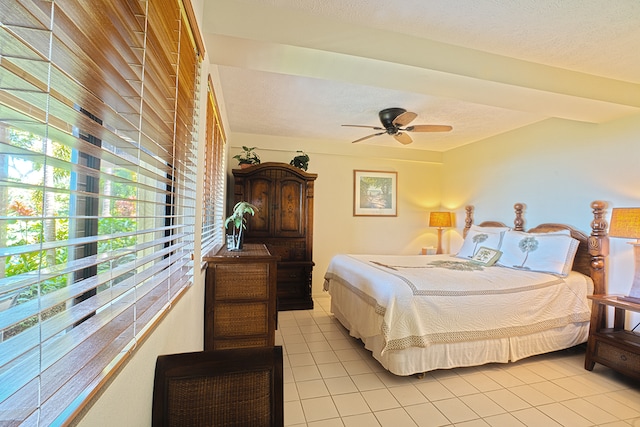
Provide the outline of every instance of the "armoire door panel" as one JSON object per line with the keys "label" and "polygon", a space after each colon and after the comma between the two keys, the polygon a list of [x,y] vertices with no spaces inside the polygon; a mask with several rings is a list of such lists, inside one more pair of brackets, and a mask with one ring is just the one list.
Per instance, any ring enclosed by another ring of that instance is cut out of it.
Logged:
{"label": "armoire door panel", "polygon": [[266,179],[255,179],[247,182],[247,194],[248,196],[246,200],[256,206],[258,210],[253,216],[247,218],[247,231],[254,236],[271,234],[272,230],[271,218],[273,217],[272,184],[270,180]]}
{"label": "armoire door panel", "polygon": [[280,183],[279,190],[279,209],[276,216],[275,233],[281,237],[302,237],[304,234],[304,226],[301,215],[304,211],[303,186],[304,183],[299,181],[284,180]]}

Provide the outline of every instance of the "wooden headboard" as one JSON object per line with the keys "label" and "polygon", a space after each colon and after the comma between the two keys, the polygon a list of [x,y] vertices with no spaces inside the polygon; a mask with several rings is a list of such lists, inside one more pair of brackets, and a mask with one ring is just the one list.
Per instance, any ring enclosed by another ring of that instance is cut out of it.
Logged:
{"label": "wooden headboard", "polygon": [[[566,229],[570,230],[571,236],[580,242],[574,261],[572,270],[582,273],[591,277],[594,283],[594,294],[606,294],[605,268],[608,250],[607,221],[603,218],[606,205],[603,201],[593,201],[591,205],[594,217],[591,223],[591,232],[589,236],[571,226],[560,223],[545,223],[525,231],[533,233],[540,233]],[[515,215],[513,230],[525,232],[523,214],[524,206],[521,202],[514,205]],[[467,206],[463,233],[465,237],[473,222],[473,206]],[[507,226],[503,223],[495,221],[484,221],[478,226]]]}

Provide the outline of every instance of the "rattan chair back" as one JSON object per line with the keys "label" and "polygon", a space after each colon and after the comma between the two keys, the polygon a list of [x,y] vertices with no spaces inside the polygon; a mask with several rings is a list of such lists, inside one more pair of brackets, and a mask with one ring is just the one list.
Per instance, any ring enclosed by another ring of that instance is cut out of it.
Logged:
{"label": "rattan chair back", "polygon": [[162,355],[157,358],[153,398],[152,426],[157,427],[179,426],[190,427],[248,427],[252,426],[261,427],[283,426],[283,359],[281,346],[234,349],[167,355]]}

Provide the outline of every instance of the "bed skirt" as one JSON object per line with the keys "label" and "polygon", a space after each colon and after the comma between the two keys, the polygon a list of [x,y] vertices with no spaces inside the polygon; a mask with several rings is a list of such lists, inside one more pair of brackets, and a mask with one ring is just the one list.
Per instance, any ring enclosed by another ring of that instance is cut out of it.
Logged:
{"label": "bed skirt", "polygon": [[[331,311],[344,327],[349,331],[350,335],[363,341],[365,348],[372,352],[373,357],[380,362],[383,367],[395,375],[406,376],[441,369],[476,366],[491,363],[503,363],[512,362],[531,356],[569,348],[587,341],[589,326],[589,321],[569,324],[563,327],[551,329],[532,334],[505,338],[449,343],[433,343],[426,347],[411,347],[400,350],[384,350],[384,337],[380,334],[383,317],[376,312],[374,307],[351,295],[340,295],[352,292],[335,280],[331,282]],[[346,319],[357,319],[353,323]]]}

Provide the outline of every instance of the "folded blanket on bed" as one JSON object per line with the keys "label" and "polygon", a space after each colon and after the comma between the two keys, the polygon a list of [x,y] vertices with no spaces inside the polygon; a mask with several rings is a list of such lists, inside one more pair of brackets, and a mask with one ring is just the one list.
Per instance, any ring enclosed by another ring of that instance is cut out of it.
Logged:
{"label": "folded blanket on bed", "polygon": [[386,344],[383,351],[406,348],[414,346],[425,347],[432,343],[446,343],[524,335],[577,322],[590,321],[590,307],[586,295],[594,291],[591,279],[574,271],[567,277],[495,266],[485,267],[473,262],[445,255],[424,256],[358,255],[337,255],[331,260],[325,276],[325,289],[332,293],[332,286],[345,286],[352,295],[375,307],[380,316],[379,325],[373,325],[372,335],[382,333]]}

